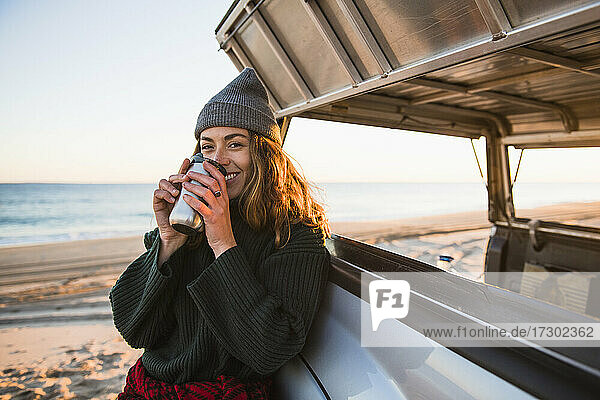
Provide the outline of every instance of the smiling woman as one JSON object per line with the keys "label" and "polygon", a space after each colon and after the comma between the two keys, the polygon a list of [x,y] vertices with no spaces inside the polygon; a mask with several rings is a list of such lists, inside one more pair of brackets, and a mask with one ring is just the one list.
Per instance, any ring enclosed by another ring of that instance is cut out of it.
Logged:
{"label": "smiling woman", "polygon": [[251,160],[249,147],[250,143],[250,135],[248,131],[244,129],[233,127],[212,127],[202,132],[200,139],[200,149],[204,157],[206,157],[216,161],[226,168],[227,172],[225,179],[228,193],[230,198],[235,198],[241,193],[250,171]]}
{"label": "smiling woman", "polygon": [[[197,152],[225,167],[225,176],[208,161],[204,166],[209,175],[188,171],[190,160],[185,159],[178,173],[160,181],[154,193],[153,204],[158,228],[146,234],[144,242],[147,250],[125,270],[111,290],[110,297],[115,325],[127,343],[135,348],[145,348],[144,354],[129,371],[124,389],[118,398],[179,398],[194,394],[196,399],[269,399],[271,375],[302,350],[327,281],[330,257],[323,240],[329,235],[329,226],[322,207],[312,198],[310,186],[282,149],[279,129],[267,102],[267,93],[252,69],[245,69],[237,78],[208,102],[199,115],[195,134],[198,141]],[[204,231],[191,239],[170,227],[169,216],[181,189],[180,184],[198,198],[186,194],[183,198],[204,220]]]}

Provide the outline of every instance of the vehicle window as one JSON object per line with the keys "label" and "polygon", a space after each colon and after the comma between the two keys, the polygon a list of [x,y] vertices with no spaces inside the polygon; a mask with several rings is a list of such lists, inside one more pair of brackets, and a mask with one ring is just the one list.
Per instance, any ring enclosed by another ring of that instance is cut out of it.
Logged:
{"label": "vehicle window", "polygon": [[583,226],[600,227],[600,161],[600,148],[526,149],[522,151],[511,146],[509,150],[509,157],[513,180],[516,174],[516,180],[513,187],[513,195],[516,217],[527,218]]}
{"label": "vehicle window", "polygon": [[[306,176],[319,187],[318,197],[326,203],[329,218],[334,232],[358,240],[456,272],[472,279],[482,280],[486,247],[491,227],[487,217],[487,192],[478,168],[470,139],[306,119],[294,118],[291,122],[284,148],[302,167]],[[485,139],[473,141],[485,177]]]}

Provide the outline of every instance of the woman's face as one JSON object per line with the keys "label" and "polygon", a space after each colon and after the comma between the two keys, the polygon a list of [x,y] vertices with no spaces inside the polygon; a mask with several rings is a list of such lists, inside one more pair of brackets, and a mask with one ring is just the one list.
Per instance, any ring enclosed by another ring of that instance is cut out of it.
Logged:
{"label": "woman's face", "polygon": [[201,133],[200,142],[200,149],[203,156],[219,163],[227,170],[226,181],[228,194],[230,199],[237,197],[241,192],[249,178],[251,170],[250,141],[250,137],[249,133],[246,129],[231,127],[213,127],[205,130]]}

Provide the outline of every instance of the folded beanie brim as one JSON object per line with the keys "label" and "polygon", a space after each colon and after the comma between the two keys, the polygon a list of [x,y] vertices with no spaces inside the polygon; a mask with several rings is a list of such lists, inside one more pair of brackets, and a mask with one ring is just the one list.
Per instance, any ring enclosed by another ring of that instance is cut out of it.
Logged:
{"label": "folded beanie brim", "polygon": [[226,127],[236,127],[246,129],[257,133],[267,137],[279,143],[280,142],[279,133],[279,127],[275,121],[260,111],[244,105],[229,103],[216,102],[207,104],[203,109],[198,119],[198,123],[195,130],[195,136],[199,141],[201,132],[208,128],[221,126]]}

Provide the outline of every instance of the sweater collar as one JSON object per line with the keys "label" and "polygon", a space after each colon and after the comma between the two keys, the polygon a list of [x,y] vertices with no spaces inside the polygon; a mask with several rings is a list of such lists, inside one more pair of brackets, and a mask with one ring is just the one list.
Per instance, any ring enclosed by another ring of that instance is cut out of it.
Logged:
{"label": "sweater collar", "polygon": [[234,198],[236,199],[230,199],[229,202],[229,206],[230,214],[233,218],[234,214],[237,218],[240,214],[239,209],[239,198]]}

